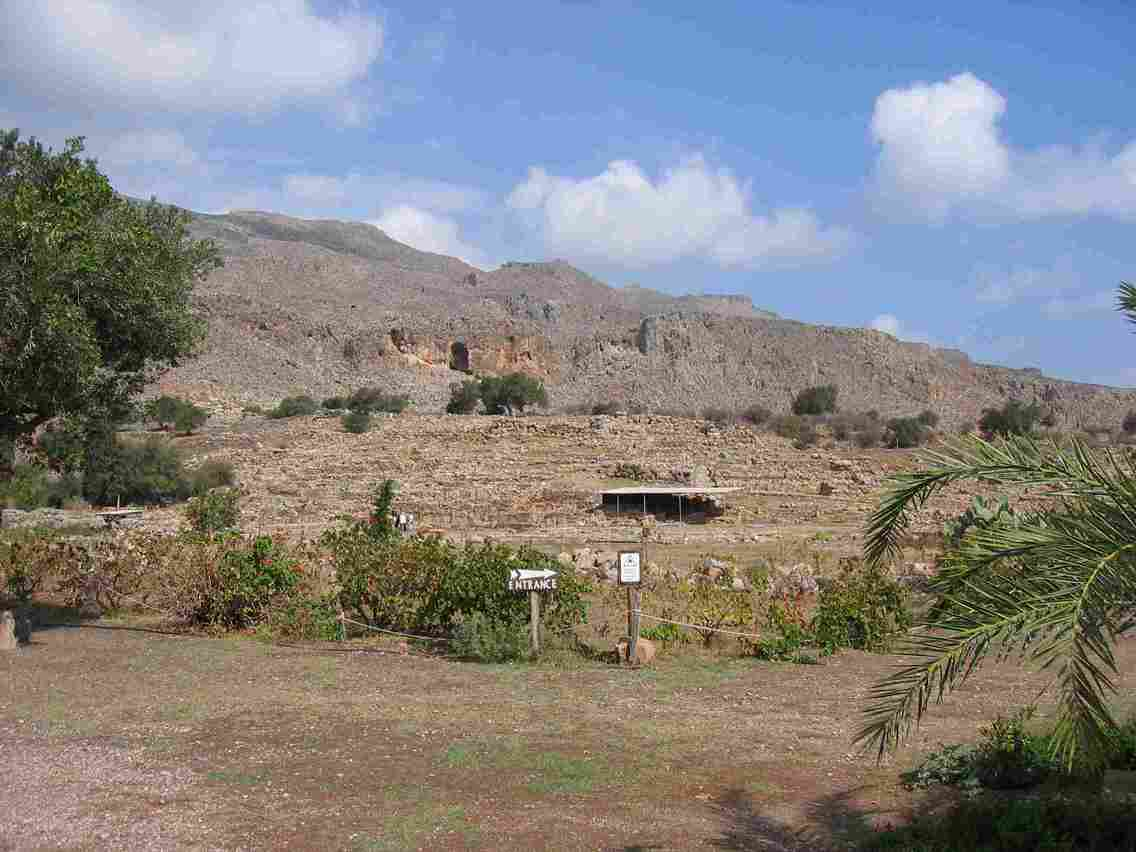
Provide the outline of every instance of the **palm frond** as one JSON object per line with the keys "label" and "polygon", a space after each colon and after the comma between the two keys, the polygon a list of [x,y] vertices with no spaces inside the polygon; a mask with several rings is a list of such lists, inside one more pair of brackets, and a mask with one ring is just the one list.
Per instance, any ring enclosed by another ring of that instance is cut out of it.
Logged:
{"label": "palm frond", "polygon": [[1132,323],[1136,323],[1136,286],[1126,282],[1120,282],[1117,300],[1117,310],[1125,314],[1127,319]]}
{"label": "palm frond", "polygon": [[1053,673],[1058,704],[1054,751],[1067,764],[1097,757],[1115,726],[1107,704],[1117,670],[1112,648],[1118,633],[1131,625],[1136,601],[1136,472],[1131,461],[1108,452],[1096,456],[1077,441],[1068,450],[1020,438],[993,443],[972,437],[927,455],[928,469],[896,478],[869,522],[864,550],[869,561],[880,561],[897,551],[899,538],[915,510],[940,488],[967,478],[1003,484],[1042,485],[1060,501],[1054,508],[969,533],[948,558],[932,589],[939,597],[930,622],[909,636],[906,651],[917,658],[872,689],[865,725],[856,738],[882,756],[917,724],[932,701],[940,701],[990,655],[1012,655]]}

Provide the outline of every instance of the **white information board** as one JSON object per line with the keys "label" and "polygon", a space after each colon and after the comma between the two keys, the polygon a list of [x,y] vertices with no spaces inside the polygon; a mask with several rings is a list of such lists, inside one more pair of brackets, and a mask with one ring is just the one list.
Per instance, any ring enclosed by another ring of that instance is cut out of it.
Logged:
{"label": "white information board", "polygon": [[641,583],[641,554],[637,551],[621,551],[619,554],[619,583],[622,585],[636,585]]}

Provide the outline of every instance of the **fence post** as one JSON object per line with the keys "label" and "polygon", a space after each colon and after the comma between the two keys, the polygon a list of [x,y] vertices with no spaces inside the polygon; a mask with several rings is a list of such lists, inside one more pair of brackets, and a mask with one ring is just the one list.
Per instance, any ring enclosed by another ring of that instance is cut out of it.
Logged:
{"label": "fence post", "polygon": [[540,592],[534,590],[530,592],[530,614],[531,622],[530,626],[532,651],[534,656],[539,654],[539,624]]}

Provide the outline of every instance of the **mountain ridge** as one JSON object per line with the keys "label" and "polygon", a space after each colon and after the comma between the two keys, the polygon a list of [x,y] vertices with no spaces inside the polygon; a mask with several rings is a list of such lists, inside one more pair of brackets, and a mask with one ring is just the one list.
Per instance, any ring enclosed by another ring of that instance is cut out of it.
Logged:
{"label": "mountain ridge", "polygon": [[195,301],[211,327],[202,356],[164,376],[160,384],[221,402],[271,404],[282,396],[303,391],[318,397],[373,383],[409,395],[421,411],[443,410],[451,384],[474,372],[526,371],[545,380],[555,410],[612,401],[659,410],[699,411],[707,407],[741,408],[753,403],[784,411],[797,390],[815,384],[836,383],[843,408],[900,416],[932,407],[949,427],[976,420],[982,409],[1012,398],[1042,404],[1062,426],[1077,427],[1118,423],[1126,410],[1136,406],[1136,392],[1049,378],[1038,371],[974,363],[965,353],[897,339],[877,330],[808,324],[757,309],[747,295],[702,293],[674,296],[642,286],[612,287],[563,261],[510,262],[486,272],[449,256],[418,251],[368,223],[300,219],[262,211],[236,211],[225,214],[192,214],[191,233],[216,240],[227,263],[199,286]]}

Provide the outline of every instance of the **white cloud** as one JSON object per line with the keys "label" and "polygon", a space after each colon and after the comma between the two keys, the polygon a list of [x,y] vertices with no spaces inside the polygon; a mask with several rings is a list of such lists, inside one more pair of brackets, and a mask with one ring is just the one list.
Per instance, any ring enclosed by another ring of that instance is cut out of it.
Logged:
{"label": "white cloud", "polygon": [[883,313],[876,316],[868,326],[873,329],[885,333],[902,341],[921,343],[932,345],[933,341],[926,333],[909,329],[896,315],[889,313]]}
{"label": "white cloud", "polygon": [[127,132],[110,142],[99,156],[100,162],[118,166],[129,166],[141,164],[170,166],[181,169],[190,169],[200,164],[201,159],[197,151],[192,148],[180,132],[169,130],[142,130]]}
{"label": "white cloud", "polygon": [[68,98],[168,108],[262,112],[292,101],[314,101],[338,96],[363,79],[382,51],[383,31],[379,19],[352,6],[335,14],[320,14],[308,0],[200,0],[196,3],[144,2],[137,0],[42,0],[1,4],[0,17],[0,70],[7,81],[17,79],[54,99]]}
{"label": "white cloud", "polygon": [[1076,148],[1052,145],[1033,150],[1016,149],[1005,143],[998,124],[1008,105],[1004,96],[969,72],[935,84],[916,83],[908,87],[886,90],[877,99],[871,125],[873,137],[880,147],[875,176],[876,192],[885,205],[916,218],[942,220],[953,214],[1028,220],[1050,216],[1100,214],[1127,218],[1136,216],[1136,141],[1111,155],[1098,144],[1086,144]]}
{"label": "white cloud", "polygon": [[383,212],[379,219],[369,222],[393,238],[422,251],[457,257],[469,264],[481,268],[487,268],[489,263],[483,252],[461,239],[458,224],[452,219],[407,205],[399,205]]}
{"label": "white cloud", "polygon": [[754,266],[769,261],[795,261],[827,259],[841,254],[853,240],[849,230],[822,226],[811,211],[799,208],[780,208],[767,215],[756,215],[750,210],[749,193],[726,169],[712,169],[702,157],[691,157],[665,172],[654,182],[633,161],[613,161],[602,174],[582,179],[552,176],[541,168],[531,167],[527,179],[515,187],[507,202],[540,236],[549,249],[572,256],[593,258],[637,268],[698,256],[724,266]]}

